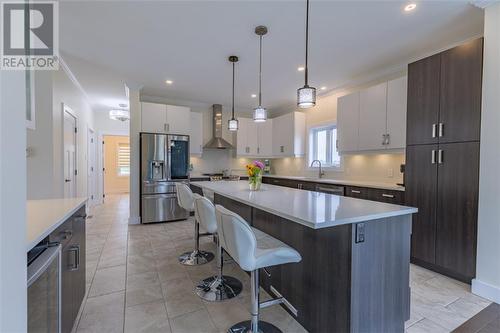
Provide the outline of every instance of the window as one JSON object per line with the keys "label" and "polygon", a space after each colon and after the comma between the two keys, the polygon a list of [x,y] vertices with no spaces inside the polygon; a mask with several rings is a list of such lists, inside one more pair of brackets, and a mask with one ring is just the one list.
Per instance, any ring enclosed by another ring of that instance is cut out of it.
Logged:
{"label": "window", "polygon": [[[309,165],[315,160],[320,160],[323,167],[340,168],[341,164],[341,158],[338,153],[336,145],[337,139],[337,129],[335,125],[325,126],[313,128],[310,131]],[[314,167],[317,167],[316,163]]]}
{"label": "window", "polygon": [[118,176],[129,176],[130,174],[130,144],[128,143],[118,143],[117,156]]}

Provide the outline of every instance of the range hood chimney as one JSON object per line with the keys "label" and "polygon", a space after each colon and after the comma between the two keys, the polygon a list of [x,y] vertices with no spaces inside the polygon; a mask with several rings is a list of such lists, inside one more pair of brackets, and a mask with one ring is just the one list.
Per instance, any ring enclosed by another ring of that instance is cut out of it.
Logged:
{"label": "range hood chimney", "polygon": [[222,138],[222,105],[218,104],[213,104],[213,136],[211,140],[203,147],[206,149],[232,149],[233,147],[232,145]]}

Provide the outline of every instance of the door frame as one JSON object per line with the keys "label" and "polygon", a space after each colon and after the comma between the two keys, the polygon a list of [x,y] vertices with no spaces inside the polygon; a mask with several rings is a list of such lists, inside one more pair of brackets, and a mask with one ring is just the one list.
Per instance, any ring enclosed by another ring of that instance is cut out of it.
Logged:
{"label": "door frame", "polygon": [[97,156],[97,169],[98,167],[97,180],[98,183],[97,188],[97,195],[96,204],[103,204],[105,199],[104,194],[105,196],[104,189],[104,171],[103,173],[104,165],[104,136],[126,136],[130,138],[130,133],[127,131],[122,131],[119,130],[115,131],[98,131]]}
{"label": "door frame", "polygon": [[[97,168],[97,158],[98,154],[97,149],[98,149],[97,140],[97,135],[93,128],[87,125],[87,194],[89,202],[89,206],[95,206],[97,203],[97,197],[98,193],[97,188],[98,187],[97,180],[98,171]],[[91,148],[92,144],[94,147],[94,152],[93,156],[94,166],[91,165]],[[90,185],[93,181],[93,193],[90,193]],[[92,167],[94,168],[93,172],[89,171]],[[92,135],[94,139],[94,142],[91,142]],[[93,177],[90,176],[93,175]]]}
{"label": "door frame", "polygon": [[76,132],[74,133],[75,143],[75,156],[74,167],[75,173],[74,175],[75,183],[74,185],[75,197],[78,196],[78,164],[79,166],[78,155],[79,151],[78,146],[78,118],[75,112],[66,104],[62,101],[62,127],[61,129],[63,141],[62,139],[63,172],[62,174],[63,194],[64,197],[64,188],[65,184],[64,175],[64,123],[65,112],[75,119],[75,126]]}

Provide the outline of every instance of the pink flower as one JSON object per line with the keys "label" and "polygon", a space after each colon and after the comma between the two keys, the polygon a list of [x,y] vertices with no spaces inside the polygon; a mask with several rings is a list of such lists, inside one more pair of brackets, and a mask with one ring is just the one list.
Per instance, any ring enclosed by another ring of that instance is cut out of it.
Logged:
{"label": "pink flower", "polygon": [[262,170],[264,169],[264,164],[261,162],[256,160],[256,161],[253,162],[253,164],[257,167]]}

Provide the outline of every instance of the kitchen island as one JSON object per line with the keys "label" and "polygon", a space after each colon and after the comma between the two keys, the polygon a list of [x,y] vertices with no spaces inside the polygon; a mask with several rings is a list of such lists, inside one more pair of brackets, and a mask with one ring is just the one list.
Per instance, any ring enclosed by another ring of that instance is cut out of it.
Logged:
{"label": "kitchen island", "polygon": [[296,249],[303,256],[300,263],[266,268],[260,276],[261,286],[272,295],[283,295],[291,306],[281,305],[310,332],[404,332],[404,323],[409,317],[410,296],[409,279],[411,215],[418,210],[413,208],[316,192],[263,184],[261,191],[251,192],[246,181],[220,181],[216,182],[191,182],[192,190],[201,194],[203,190],[213,191],[215,202],[237,213],[254,227],[282,241]]}

